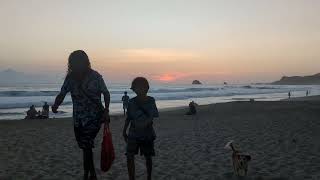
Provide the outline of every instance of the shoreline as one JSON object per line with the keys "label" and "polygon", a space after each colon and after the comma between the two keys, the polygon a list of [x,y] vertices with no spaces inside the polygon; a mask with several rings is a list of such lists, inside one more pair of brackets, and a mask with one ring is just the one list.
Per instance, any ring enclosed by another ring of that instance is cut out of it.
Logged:
{"label": "shoreline", "polygon": [[288,99],[290,98],[283,99],[280,101],[320,101],[320,95],[317,95],[313,96],[309,96],[299,97],[295,97]]}
{"label": "shoreline", "polygon": [[[289,99],[287,98],[281,99],[277,101],[320,101],[320,95],[315,95],[313,96],[295,97]],[[164,108],[159,109],[159,112],[166,112],[175,111],[183,109],[187,111],[188,110],[188,106],[186,104],[185,106],[181,106]],[[227,102],[220,102],[207,104],[203,105],[199,105],[199,107],[211,106],[213,105],[229,103],[236,102],[249,102],[250,100],[250,98],[243,98],[243,100],[239,100]],[[72,116],[68,117],[62,117],[45,119],[32,119],[35,120],[40,120],[38,121],[45,120],[57,120],[61,119],[72,118]],[[110,116],[111,117],[118,118],[123,117],[123,113],[119,112],[115,113],[111,113]],[[2,120],[0,120],[0,122],[9,121],[15,121],[26,120],[24,119],[12,119],[8,120],[4,119]],[[253,101],[256,102],[278,102],[276,101]],[[25,121],[29,121],[31,120],[27,120]],[[253,97],[252,99],[254,99]]]}

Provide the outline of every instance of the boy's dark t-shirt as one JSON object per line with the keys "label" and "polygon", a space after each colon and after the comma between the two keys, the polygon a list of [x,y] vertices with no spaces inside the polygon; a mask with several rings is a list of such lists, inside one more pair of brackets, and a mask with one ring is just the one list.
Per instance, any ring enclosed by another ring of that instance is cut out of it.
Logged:
{"label": "boy's dark t-shirt", "polygon": [[140,118],[154,118],[159,117],[159,115],[155,100],[153,97],[148,96],[148,100],[142,104],[138,104],[137,99],[137,97],[130,99],[128,104],[127,119],[130,123],[130,125],[128,137],[132,139],[147,140],[154,138],[155,135],[154,130],[152,125],[147,127],[147,128],[142,131],[138,131],[132,126],[131,121]]}

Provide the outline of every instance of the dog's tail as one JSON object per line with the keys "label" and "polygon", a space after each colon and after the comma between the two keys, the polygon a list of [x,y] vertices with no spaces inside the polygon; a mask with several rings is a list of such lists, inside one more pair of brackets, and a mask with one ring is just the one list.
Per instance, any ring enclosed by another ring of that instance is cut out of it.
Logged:
{"label": "dog's tail", "polygon": [[226,144],[224,148],[226,149],[230,149],[235,152],[236,151],[233,145],[233,142],[235,141],[232,140],[230,141]]}

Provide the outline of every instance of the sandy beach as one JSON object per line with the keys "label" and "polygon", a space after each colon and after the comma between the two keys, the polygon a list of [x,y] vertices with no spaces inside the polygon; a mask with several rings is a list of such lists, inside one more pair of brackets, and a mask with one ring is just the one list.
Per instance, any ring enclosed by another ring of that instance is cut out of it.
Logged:
{"label": "sandy beach", "polygon": [[[154,179],[237,179],[233,174],[231,162],[231,151],[223,148],[229,140],[234,140],[237,147],[253,156],[249,166],[248,179],[316,179],[320,179],[320,159],[319,155],[320,149],[320,101],[308,101],[317,97],[308,97],[308,100],[296,101],[258,102],[235,102],[200,106],[197,116],[185,116],[186,109],[167,110],[160,113],[160,118],[155,120],[155,127],[158,137],[155,144],[156,152],[153,175]],[[74,136],[71,117],[64,119],[5,121],[0,121],[0,180],[64,180],[81,179],[82,173],[82,152],[77,146]],[[100,161],[100,147],[102,135],[102,130],[96,139],[95,158],[95,163],[100,179],[127,179],[126,159],[124,155],[125,145],[121,135],[124,118],[120,116],[113,116],[111,126],[116,154],[116,159],[110,171],[102,174],[99,169]],[[137,179],[146,179],[146,174],[143,157],[138,156],[136,160],[136,169]]]}

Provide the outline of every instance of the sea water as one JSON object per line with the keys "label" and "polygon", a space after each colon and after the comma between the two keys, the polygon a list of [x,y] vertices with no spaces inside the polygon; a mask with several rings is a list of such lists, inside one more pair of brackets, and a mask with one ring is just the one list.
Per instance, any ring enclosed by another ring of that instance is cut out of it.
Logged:
{"label": "sea water", "polygon": [[[235,85],[156,85],[152,84],[148,95],[155,97],[159,109],[171,108],[175,107],[186,106],[192,100],[201,105],[215,103],[235,101],[246,101],[253,98],[257,101],[271,101],[283,99],[288,97],[288,92],[291,91],[292,97],[298,97],[305,96],[307,90],[311,91],[310,95],[320,95],[320,85],[314,85],[303,86],[295,85],[272,85],[266,84],[252,85],[241,84]],[[16,85],[0,85],[0,120],[7,119],[23,119],[25,116],[27,111],[31,105],[35,105],[37,110],[40,110],[44,102],[48,102],[49,106],[53,104],[55,97],[59,92],[61,84],[35,84],[31,85],[20,84]],[[130,97],[135,97],[134,93],[128,88],[130,88],[129,84],[107,84],[111,95],[111,99],[110,110],[112,114],[121,113],[122,111],[122,104],[121,99],[125,90]],[[72,116],[72,101],[69,93],[59,109],[59,114],[54,114],[50,113],[50,116],[55,118]]]}

